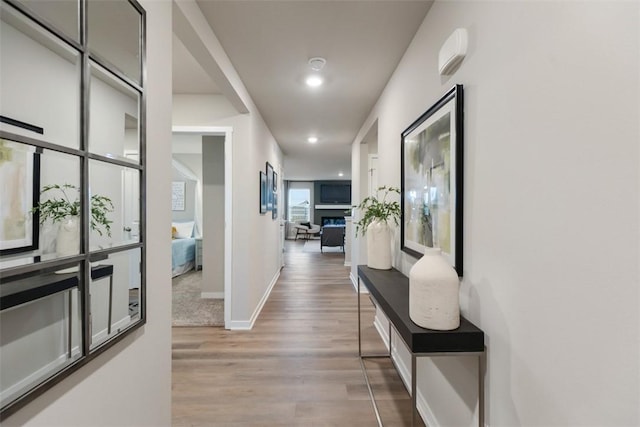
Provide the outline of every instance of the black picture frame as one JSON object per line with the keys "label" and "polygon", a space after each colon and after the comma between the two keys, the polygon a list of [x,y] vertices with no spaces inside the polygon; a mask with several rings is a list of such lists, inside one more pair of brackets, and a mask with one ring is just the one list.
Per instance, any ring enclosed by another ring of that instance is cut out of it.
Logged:
{"label": "black picture frame", "polygon": [[463,273],[463,148],[464,144],[463,125],[464,120],[463,95],[463,85],[455,85],[401,134],[401,217],[401,250],[415,257],[421,257],[427,247],[438,247],[461,277]]}
{"label": "black picture frame", "polygon": [[273,192],[276,193],[278,192],[278,176],[276,172],[274,170],[273,175],[273,180],[272,178],[273,184]]}
{"label": "black picture frame", "polygon": [[[24,227],[18,227],[10,226],[4,223],[12,219],[1,217],[2,226],[18,231],[22,230],[25,236],[13,236],[14,238],[0,240],[0,255],[3,256],[37,250],[39,246],[39,213],[35,209],[39,203],[40,193],[41,157],[42,149],[6,138],[0,138],[0,160],[7,157],[7,161],[0,162],[0,179],[15,183],[23,181],[26,185],[21,189],[16,188],[14,194],[25,201],[27,209],[23,212]],[[21,173],[20,179],[4,177],[4,173]],[[15,168],[13,172],[8,171],[16,162],[20,162],[25,167]],[[25,203],[18,203],[21,207]],[[12,153],[9,157],[8,152]]]}
{"label": "black picture frame", "polygon": [[259,185],[259,213],[264,215],[267,211],[267,178],[265,172],[259,171],[260,184]]}
{"label": "black picture frame", "polygon": [[37,126],[15,119],[6,116],[0,115],[0,123],[3,123],[20,128],[25,129],[38,134],[43,135],[45,130],[41,127]]}
{"label": "black picture frame", "polygon": [[267,161],[266,164],[267,189],[267,208],[266,206],[267,211],[271,211],[273,208],[273,186],[274,188],[273,178],[274,170],[272,165]]}

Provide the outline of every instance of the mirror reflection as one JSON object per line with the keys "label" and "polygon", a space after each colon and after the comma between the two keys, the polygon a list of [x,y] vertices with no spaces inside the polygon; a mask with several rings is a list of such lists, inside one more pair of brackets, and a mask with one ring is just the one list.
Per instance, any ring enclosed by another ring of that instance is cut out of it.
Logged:
{"label": "mirror reflection", "polygon": [[[23,17],[12,8],[3,2],[0,17],[0,91],[2,99],[0,103],[0,129],[9,132],[77,149],[79,145],[80,77],[80,57],[78,53]],[[49,99],[52,102],[41,102]]]}
{"label": "mirror reflection", "polygon": [[91,297],[91,349],[95,348],[133,323],[140,319],[140,308],[139,304],[140,298],[141,276],[140,268],[141,250],[138,248],[108,255],[92,257],[90,293]]}
{"label": "mirror reflection", "polygon": [[79,198],[80,176],[79,158],[74,156],[38,148],[7,139],[0,139],[0,217],[0,269],[67,256],[80,254],[80,220],[81,210]]}
{"label": "mirror reflection", "polygon": [[140,193],[139,189],[140,175],[139,170],[94,160],[90,160],[89,165],[89,176],[91,201],[95,201],[92,207],[92,227],[90,235],[90,250],[94,251],[139,242],[140,238],[139,228],[140,224]]}
{"label": "mirror reflection", "polygon": [[89,150],[94,153],[138,164],[139,140],[139,93],[124,84],[97,65],[92,64],[91,69],[90,96],[90,117]]}
{"label": "mirror reflection", "polygon": [[[143,324],[145,267],[140,232],[145,227],[141,213],[145,194],[139,190],[145,173],[139,159],[144,157],[144,115],[140,113],[143,96],[141,81],[143,66],[142,43],[144,15],[128,0],[1,0],[0,5],[0,406],[0,420],[8,416],[108,349],[107,342],[115,342]],[[85,29],[88,37],[79,43],[80,28]]]}
{"label": "mirror reflection", "polygon": [[91,1],[87,6],[88,28],[88,41],[90,50],[105,59],[134,81],[140,84],[141,80],[141,57],[140,53],[141,45],[141,15],[127,0]]}
{"label": "mirror reflection", "polygon": [[40,271],[27,275],[0,279],[2,294],[0,313],[0,391],[0,401],[3,407],[36,385],[80,358],[82,353],[81,312],[78,302],[78,291],[80,268],[76,266],[67,269],[54,271]]}
{"label": "mirror reflection", "polygon": [[54,1],[48,0],[17,0],[21,3],[34,12],[39,18],[43,19],[55,28],[76,41],[79,41],[79,27],[78,23],[79,9],[79,5],[78,0],[58,0]]}

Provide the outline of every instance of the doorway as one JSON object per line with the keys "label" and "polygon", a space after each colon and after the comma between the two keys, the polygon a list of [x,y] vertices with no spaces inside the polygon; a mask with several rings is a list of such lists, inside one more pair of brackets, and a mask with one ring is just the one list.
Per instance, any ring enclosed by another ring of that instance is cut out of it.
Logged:
{"label": "doorway", "polygon": [[[231,316],[232,256],[232,133],[232,127],[173,126],[172,130],[174,135],[200,136],[202,140],[202,159],[203,181],[201,199],[201,212],[195,214],[200,217],[200,231],[201,239],[196,251],[201,251],[196,257],[201,256],[203,272],[203,279],[208,283],[223,283],[223,289],[214,289],[202,288],[202,298],[224,298],[224,327],[229,330]],[[216,211],[214,215],[208,215],[207,209],[213,209],[206,199],[211,199],[213,194],[217,199],[215,203]]]}

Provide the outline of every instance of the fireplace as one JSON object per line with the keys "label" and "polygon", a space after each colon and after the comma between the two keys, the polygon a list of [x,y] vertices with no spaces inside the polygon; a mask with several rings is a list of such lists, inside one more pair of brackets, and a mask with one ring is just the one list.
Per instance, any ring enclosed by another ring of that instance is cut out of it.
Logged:
{"label": "fireplace", "polygon": [[346,224],[345,218],[342,216],[337,217],[335,216],[323,216],[321,219],[321,225],[322,227],[327,226],[345,226]]}

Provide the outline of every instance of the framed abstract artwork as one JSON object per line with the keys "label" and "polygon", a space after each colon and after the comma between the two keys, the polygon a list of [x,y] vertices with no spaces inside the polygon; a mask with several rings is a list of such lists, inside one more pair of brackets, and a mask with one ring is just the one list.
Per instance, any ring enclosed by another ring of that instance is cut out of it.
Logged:
{"label": "framed abstract artwork", "polygon": [[264,171],[260,171],[260,191],[259,189],[260,198],[259,202],[260,204],[259,213],[264,215],[267,211],[267,177]]}
{"label": "framed abstract artwork", "polygon": [[3,202],[0,206],[0,254],[5,255],[38,249],[39,229],[38,213],[33,211],[39,202],[40,182],[40,152],[38,148],[6,139],[0,139],[0,198]]}
{"label": "framed abstract artwork", "polygon": [[401,249],[412,256],[421,257],[427,247],[439,248],[461,277],[463,272],[462,246],[463,242],[463,97],[463,85],[456,85],[407,128],[401,135],[401,169],[402,177],[401,190],[402,196]]}
{"label": "framed abstract artwork", "polygon": [[267,211],[271,211],[273,208],[274,180],[273,182],[274,174],[274,170],[272,165],[268,162],[266,162],[266,166],[267,188]]}

